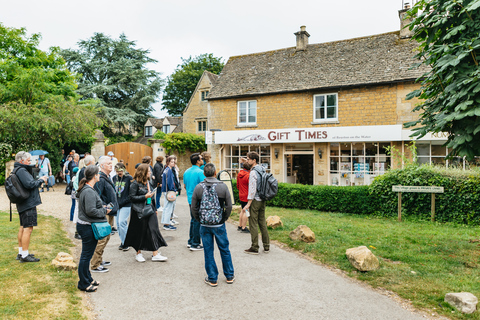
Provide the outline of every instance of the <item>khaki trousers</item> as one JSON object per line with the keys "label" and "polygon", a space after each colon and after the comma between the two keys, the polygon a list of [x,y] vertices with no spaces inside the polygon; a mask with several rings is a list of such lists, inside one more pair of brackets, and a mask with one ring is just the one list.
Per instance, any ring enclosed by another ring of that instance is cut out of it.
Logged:
{"label": "khaki trousers", "polygon": [[249,225],[250,229],[251,239],[252,243],[251,248],[258,251],[259,247],[258,240],[258,230],[259,228],[262,235],[262,239],[264,250],[269,250],[270,242],[266,223],[265,212],[265,201],[261,201],[253,200],[250,207]]}
{"label": "khaki trousers", "polygon": [[109,235],[103,239],[98,241],[94,254],[91,260],[91,268],[92,270],[98,268],[101,264],[103,260],[103,253],[106,246],[110,238],[110,235]]}

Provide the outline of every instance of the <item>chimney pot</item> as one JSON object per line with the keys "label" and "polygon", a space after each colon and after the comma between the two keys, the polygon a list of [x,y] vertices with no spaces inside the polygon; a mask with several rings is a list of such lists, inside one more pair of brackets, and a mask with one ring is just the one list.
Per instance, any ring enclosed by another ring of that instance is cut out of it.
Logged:
{"label": "chimney pot", "polygon": [[306,26],[301,26],[299,31],[293,34],[297,35],[296,36],[296,51],[302,51],[306,50],[308,43],[308,39],[310,35],[306,30]]}

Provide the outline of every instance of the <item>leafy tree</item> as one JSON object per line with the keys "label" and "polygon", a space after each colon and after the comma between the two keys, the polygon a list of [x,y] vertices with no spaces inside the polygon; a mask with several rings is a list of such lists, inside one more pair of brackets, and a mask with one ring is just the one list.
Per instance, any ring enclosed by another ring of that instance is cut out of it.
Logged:
{"label": "leafy tree", "polygon": [[164,92],[162,104],[162,109],[166,110],[172,116],[181,116],[183,111],[187,105],[191,96],[193,93],[204,71],[208,71],[215,74],[219,74],[224,66],[222,59],[214,57],[213,54],[203,54],[193,58],[183,59],[182,57],[182,64],[178,65],[174,73],[167,78],[167,84]]}
{"label": "leafy tree", "polygon": [[79,78],[78,93],[85,99],[99,98],[102,108],[101,115],[107,120],[107,124],[104,128],[104,133],[108,136],[112,135],[109,127],[114,126],[119,129],[129,129],[129,125],[136,130],[141,129],[153,110],[152,104],[156,102],[164,83],[157,71],[147,69],[147,65],[158,61],[148,57],[149,51],[135,48],[135,41],[131,41],[122,33],[118,39],[113,39],[102,33],[95,33],[90,39],[78,41],[78,50],[68,49],[61,52],[70,70],[78,74]]}
{"label": "leafy tree", "polygon": [[[53,47],[47,52],[38,49],[40,34],[27,35],[26,30],[6,27],[0,24],[0,174],[4,172],[4,165],[18,150],[45,149],[55,158],[61,148],[66,142],[77,141],[85,141],[91,139],[95,128],[99,126],[100,122],[96,116],[94,102],[87,100],[83,102],[78,102],[79,96],[75,91],[77,87],[75,78],[67,68],[64,60],[58,53],[60,49]],[[51,168],[58,168],[54,160]]]}
{"label": "leafy tree", "polygon": [[480,70],[479,66],[480,48],[480,0],[420,0],[408,13],[413,20],[408,27],[414,32],[413,38],[420,43],[419,50],[416,57],[422,60],[420,64],[428,65],[431,69],[420,78],[422,88],[408,94],[407,98],[419,97],[423,102],[413,109],[422,112],[419,120],[407,123],[405,127],[410,127],[420,124],[419,128],[414,128],[414,136],[422,137],[429,132],[448,132],[448,140],[446,144],[451,150],[449,156],[466,156],[469,160],[480,153]]}

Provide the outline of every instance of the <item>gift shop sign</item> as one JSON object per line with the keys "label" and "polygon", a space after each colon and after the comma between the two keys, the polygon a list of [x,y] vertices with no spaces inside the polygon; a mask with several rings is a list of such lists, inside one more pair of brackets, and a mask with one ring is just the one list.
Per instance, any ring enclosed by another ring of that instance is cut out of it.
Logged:
{"label": "gift shop sign", "polygon": [[307,128],[283,129],[261,130],[220,131],[215,133],[215,144],[249,144],[256,143],[260,144],[265,143],[300,143],[323,142],[342,142],[397,141],[401,141],[402,137],[402,129],[401,125],[385,125],[383,126],[363,126],[341,127]]}

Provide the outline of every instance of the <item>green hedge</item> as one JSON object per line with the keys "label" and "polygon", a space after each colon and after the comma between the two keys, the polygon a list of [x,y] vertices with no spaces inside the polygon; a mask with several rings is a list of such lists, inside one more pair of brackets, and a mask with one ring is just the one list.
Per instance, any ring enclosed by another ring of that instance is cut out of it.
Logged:
{"label": "green hedge", "polygon": [[[443,222],[451,222],[475,225],[480,225],[480,170],[470,170],[466,171],[428,166],[409,165],[404,169],[391,170],[376,178],[370,186],[354,186],[350,187],[332,186],[317,186],[280,183],[277,196],[266,205],[289,208],[310,209],[321,211],[394,217],[398,216],[398,194],[392,191],[392,186],[396,185],[415,186],[443,186],[445,191],[443,194],[436,194],[436,221]],[[431,213],[431,193],[402,193],[402,217],[424,220],[429,220]],[[235,201],[239,204],[238,192],[235,179],[233,181],[233,186]]]}

